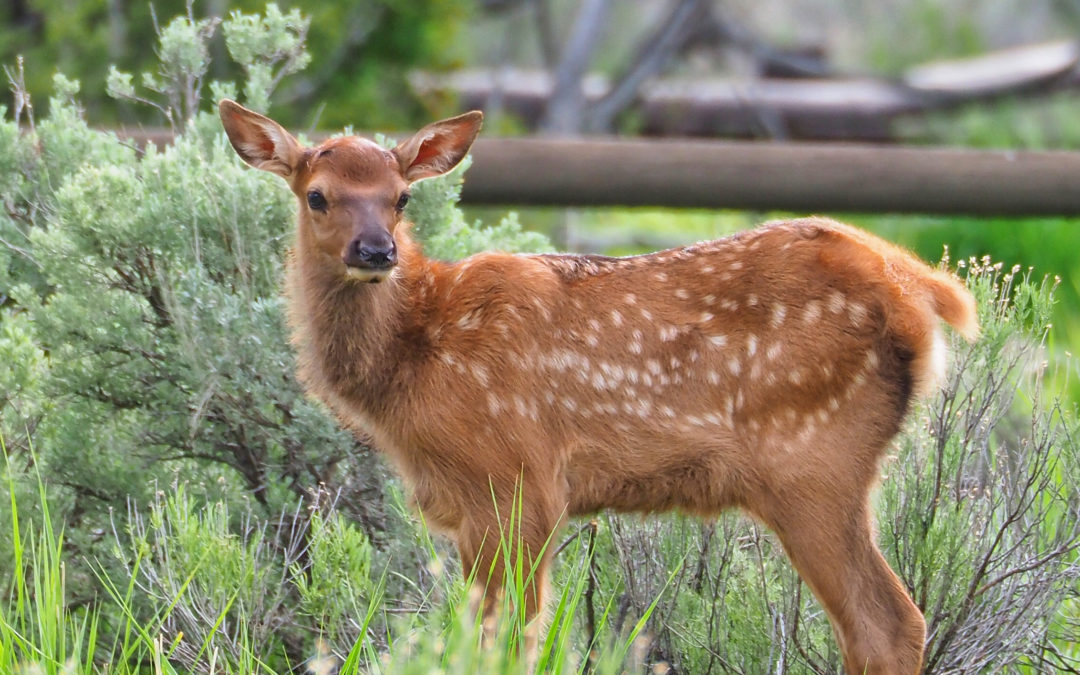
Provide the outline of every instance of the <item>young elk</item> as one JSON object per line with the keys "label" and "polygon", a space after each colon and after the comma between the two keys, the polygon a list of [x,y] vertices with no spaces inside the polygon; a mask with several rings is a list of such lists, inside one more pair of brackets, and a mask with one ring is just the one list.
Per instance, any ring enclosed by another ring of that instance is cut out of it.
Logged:
{"label": "young elk", "polygon": [[480,254],[456,263],[428,260],[411,239],[402,213],[413,182],[450,171],[465,156],[480,128],[482,115],[476,111],[427,126],[389,151],[361,137],[336,138],[307,149],[275,122],[226,99],[219,108],[228,137],[244,162],[284,177],[299,200],[298,230],[287,286],[302,383],[349,427],[370,438],[396,465],[429,523],[456,541],[465,570],[478,566],[486,617],[493,613],[502,564],[498,540],[520,489],[520,554],[538,570],[525,598],[529,618],[542,609],[548,538],[569,517],[604,510],[647,512],[678,509],[707,516],[738,506],[775,530],[794,565],[829,614],[849,673],[915,673],[922,660],[925,621],[875,545],[868,495],[878,475],[878,462],[900,427],[913,396],[931,391],[945,364],[939,317],[972,340],[978,331],[972,297],[958,282],[878,238],[827,219],[806,219],[775,223],[717,241],[626,259],[597,256]]}

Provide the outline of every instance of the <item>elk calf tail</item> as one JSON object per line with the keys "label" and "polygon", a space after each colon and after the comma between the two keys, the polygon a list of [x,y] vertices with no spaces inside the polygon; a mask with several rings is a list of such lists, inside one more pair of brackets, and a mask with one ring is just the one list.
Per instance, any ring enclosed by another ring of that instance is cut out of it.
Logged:
{"label": "elk calf tail", "polygon": [[979,332],[974,298],[961,282],[942,271],[926,269],[921,284],[934,315],[928,330],[929,344],[925,340],[916,340],[916,355],[913,365],[914,389],[916,396],[929,395],[939,386],[945,375],[947,350],[945,340],[936,319],[940,318],[950,325],[963,337],[970,342],[975,340]]}
{"label": "elk calf tail", "polygon": [[974,298],[971,294],[960,282],[943,272],[933,271],[926,284],[933,301],[935,314],[948,323],[962,336],[971,343],[977,338],[979,331]]}
{"label": "elk calf tail", "polygon": [[946,272],[931,269],[913,260],[914,264],[923,268],[917,276],[916,288],[907,289],[916,297],[922,296],[923,301],[918,303],[927,308],[923,310],[922,326],[907,334],[915,349],[915,358],[912,367],[916,397],[930,395],[941,383],[945,376],[947,349],[939,320],[943,320],[971,343],[978,335],[978,321],[975,314],[975,300],[965,286]]}

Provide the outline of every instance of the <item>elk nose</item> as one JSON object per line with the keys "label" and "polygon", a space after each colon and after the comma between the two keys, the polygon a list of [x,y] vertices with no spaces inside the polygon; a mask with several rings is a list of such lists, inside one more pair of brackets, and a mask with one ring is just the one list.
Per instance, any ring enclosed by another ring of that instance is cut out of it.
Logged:
{"label": "elk nose", "polygon": [[396,245],[392,240],[386,245],[370,245],[360,240],[355,240],[353,244],[352,258],[359,262],[361,266],[370,267],[389,267],[395,265],[397,261]]}

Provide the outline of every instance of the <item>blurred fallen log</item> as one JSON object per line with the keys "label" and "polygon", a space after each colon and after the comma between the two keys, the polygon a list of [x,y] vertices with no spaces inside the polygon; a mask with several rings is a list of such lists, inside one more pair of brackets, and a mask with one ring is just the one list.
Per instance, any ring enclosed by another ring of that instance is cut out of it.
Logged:
{"label": "blurred fallen log", "polygon": [[[642,85],[635,108],[643,134],[651,135],[712,136],[748,138],[885,141],[892,139],[891,124],[897,117],[931,112],[989,99],[1045,92],[1080,86],[1080,46],[1073,40],[1007,49],[969,59],[931,63],[911,69],[899,78],[745,79],[687,79],[659,78]],[[412,84],[422,96],[437,92],[457,96],[463,109],[483,108],[497,93],[501,105],[533,129],[540,123],[553,90],[551,75],[544,71],[504,70],[469,70],[439,76],[416,74]],[[611,86],[602,76],[587,76],[581,83],[585,100],[594,105],[607,97]]]}

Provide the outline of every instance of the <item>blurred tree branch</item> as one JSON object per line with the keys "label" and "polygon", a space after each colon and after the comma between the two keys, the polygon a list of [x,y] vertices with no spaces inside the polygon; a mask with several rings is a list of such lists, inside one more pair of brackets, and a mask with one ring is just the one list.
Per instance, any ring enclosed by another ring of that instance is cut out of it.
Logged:
{"label": "blurred tree branch", "polygon": [[365,44],[374,30],[379,26],[385,13],[385,7],[361,4],[349,10],[345,20],[346,28],[341,39],[330,54],[318,63],[318,69],[300,76],[294,85],[286,90],[281,97],[282,102],[289,104],[318,97],[317,92],[324,88],[329,81],[339,74],[342,65],[351,57],[355,57],[357,50]]}
{"label": "blurred tree branch", "polygon": [[700,34],[700,25],[710,17],[710,8],[708,0],[673,0],[667,16],[657,29],[640,41],[632,61],[609,92],[591,106],[585,126],[589,131],[608,132],[613,129],[616,116],[624,110],[636,99],[643,84],[650,78],[660,74],[667,66],[675,55]]}
{"label": "blurred tree branch", "polygon": [[545,112],[539,126],[540,132],[553,133],[571,133],[580,131],[585,112],[586,102],[582,82],[605,24],[611,0],[584,0],[563,51],[562,57],[553,74],[553,90],[547,101]]}
{"label": "blurred tree branch", "polygon": [[[555,70],[518,70],[500,57],[498,69],[461,71],[447,76],[416,76],[412,85],[423,93],[453,92],[463,107],[482,107],[494,101],[532,128],[547,133],[613,133],[626,110],[635,110],[636,130],[645,134],[797,139],[886,141],[894,139],[893,121],[902,116],[916,116],[973,103],[1080,87],[1080,43],[1068,40],[1021,46],[961,59],[931,61],[892,76],[837,71],[828,65],[823,50],[813,46],[785,50],[769,44],[726,14],[713,0],[671,0],[653,30],[640,37],[620,73],[610,80],[589,71],[589,63],[602,33],[603,0],[594,0],[595,4],[583,5]],[[662,77],[690,50],[718,51],[731,49],[751,59],[758,77],[727,78],[711,77]],[[499,8],[535,6],[539,16],[547,0],[503,0]],[[545,21],[537,18],[537,31],[544,30]]]}

